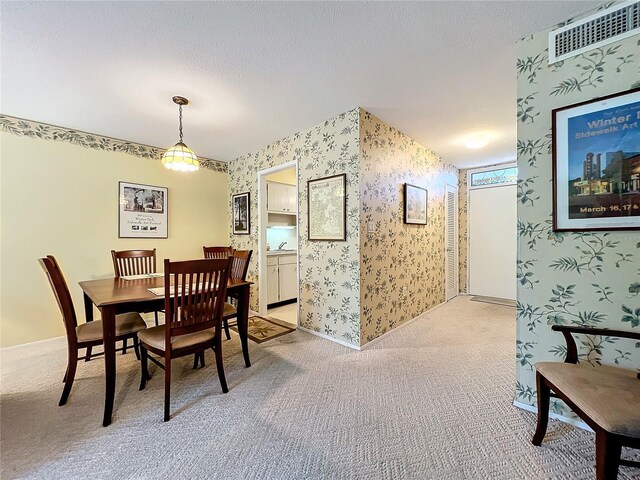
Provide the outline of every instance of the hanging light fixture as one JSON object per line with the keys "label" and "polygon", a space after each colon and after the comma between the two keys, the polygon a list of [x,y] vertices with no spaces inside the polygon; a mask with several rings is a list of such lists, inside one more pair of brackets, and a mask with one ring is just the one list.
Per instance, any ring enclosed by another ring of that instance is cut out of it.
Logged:
{"label": "hanging light fixture", "polygon": [[183,142],[182,113],[182,106],[188,104],[188,100],[180,96],[175,96],[171,99],[179,106],[179,133],[180,141],[163,153],[162,162],[165,167],[172,170],[190,172],[198,170],[200,164],[194,152],[190,149]]}

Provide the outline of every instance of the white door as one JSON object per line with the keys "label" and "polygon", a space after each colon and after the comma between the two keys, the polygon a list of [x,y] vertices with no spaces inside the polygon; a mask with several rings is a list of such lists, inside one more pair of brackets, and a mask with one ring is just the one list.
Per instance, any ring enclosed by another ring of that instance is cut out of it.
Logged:
{"label": "white door", "polygon": [[279,273],[277,264],[275,265],[267,265],[267,304],[275,303],[279,301]]}
{"label": "white door", "polygon": [[272,182],[267,182],[267,207],[268,211],[279,212],[283,212],[287,211],[288,203],[286,185],[280,183]]}
{"label": "white door", "polygon": [[515,184],[486,188],[474,189],[470,190],[469,207],[469,293],[473,295],[487,296],[515,300],[516,296],[516,225],[517,219],[516,209],[517,203]]}
{"label": "white door", "polygon": [[297,298],[298,294],[298,285],[296,280],[297,264],[286,264],[284,265],[279,265],[279,300],[284,301]]}
{"label": "white door", "polygon": [[457,187],[446,185],[445,225],[445,243],[446,247],[445,258],[445,262],[446,302],[458,295],[459,291],[458,270],[458,238],[457,229],[458,207],[457,203],[458,193]]}

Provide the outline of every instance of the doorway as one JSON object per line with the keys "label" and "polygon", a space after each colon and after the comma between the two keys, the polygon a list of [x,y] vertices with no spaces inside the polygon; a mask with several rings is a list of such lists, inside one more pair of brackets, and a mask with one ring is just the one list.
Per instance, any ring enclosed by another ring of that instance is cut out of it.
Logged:
{"label": "doorway", "polygon": [[515,300],[516,296],[516,258],[517,242],[516,231],[517,215],[516,211],[517,203],[517,170],[514,164],[500,166],[470,171],[469,177],[469,293],[473,295]]}
{"label": "doorway", "polygon": [[296,162],[291,162],[258,172],[259,191],[258,202],[259,213],[258,217],[259,231],[259,314],[278,320],[294,328],[298,325],[299,299],[299,279],[298,232],[298,178]]}

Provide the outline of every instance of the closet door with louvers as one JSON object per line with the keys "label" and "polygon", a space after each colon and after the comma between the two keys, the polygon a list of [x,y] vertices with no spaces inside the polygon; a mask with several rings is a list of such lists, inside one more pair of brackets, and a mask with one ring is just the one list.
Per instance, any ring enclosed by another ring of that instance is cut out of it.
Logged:
{"label": "closet door with louvers", "polygon": [[445,259],[446,302],[459,294],[458,269],[458,227],[457,223],[458,213],[458,203],[457,205],[458,192],[457,187],[446,185],[445,196],[446,194],[445,205],[445,242],[446,246]]}

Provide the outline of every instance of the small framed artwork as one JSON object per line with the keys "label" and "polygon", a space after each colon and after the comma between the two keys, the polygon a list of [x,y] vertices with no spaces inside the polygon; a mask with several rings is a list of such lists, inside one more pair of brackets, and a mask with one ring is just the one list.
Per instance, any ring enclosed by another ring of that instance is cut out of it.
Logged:
{"label": "small framed artwork", "polygon": [[250,192],[244,192],[246,193],[237,194],[232,196],[233,230],[233,234],[240,235],[250,235]]}
{"label": "small framed artwork", "polygon": [[404,224],[410,224],[427,225],[427,209],[428,193],[426,189],[413,185],[405,183],[404,186]]}
{"label": "small framed artwork", "polygon": [[346,241],[346,173],[307,181],[308,197],[308,239],[320,241]]}
{"label": "small framed artwork", "polygon": [[125,182],[120,181],[119,186],[119,238],[168,238],[168,189],[163,187]]}
{"label": "small framed artwork", "polygon": [[635,89],[608,96],[552,110],[553,154],[553,231],[624,230],[640,228],[640,89]]}

